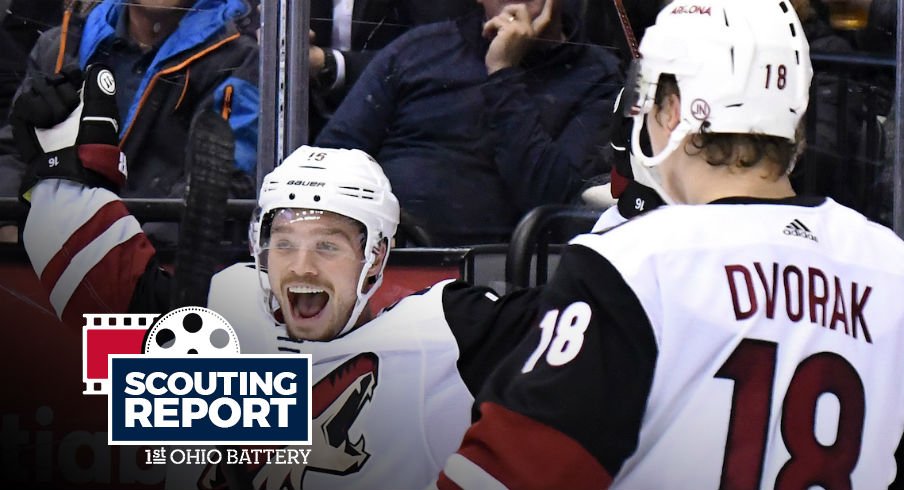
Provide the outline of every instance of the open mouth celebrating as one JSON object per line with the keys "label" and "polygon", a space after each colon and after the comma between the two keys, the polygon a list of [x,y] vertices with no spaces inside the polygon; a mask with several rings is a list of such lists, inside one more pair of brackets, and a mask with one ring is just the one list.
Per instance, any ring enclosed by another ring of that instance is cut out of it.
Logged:
{"label": "open mouth celebrating", "polygon": [[324,310],[330,299],[330,295],[322,288],[316,286],[304,285],[295,285],[287,288],[287,296],[291,311],[291,315],[296,319],[306,320],[318,317]]}

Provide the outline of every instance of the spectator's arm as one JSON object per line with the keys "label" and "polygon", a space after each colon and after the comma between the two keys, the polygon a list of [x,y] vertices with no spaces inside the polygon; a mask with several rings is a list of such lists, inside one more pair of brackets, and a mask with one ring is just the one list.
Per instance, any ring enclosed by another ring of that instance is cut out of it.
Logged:
{"label": "spectator's arm", "polygon": [[361,76],[369,64],[377,55],[379,51],[340,51],[336,61],[343,66],[339,71],[339,76],[337,86],[333,92],[340,97],[339,102],[344,97],[355,83]]}
{"label": "spectator's arm", "polygon": [[332,148],[353,148],[362,150],[375,156],[381,148],[387,127],[393,117],[395,110],[398,73],[396,66],[395,52],[391,45],[377,54],[348,93],[326,126],[319,135],[316,141],[317,146]]}
{"label": "spectator's arm", "polygon": [[330,87],[318,90],[312,90],[311,96],[317,99],[316,105],[325,109],[327,115],[333,113],[342,102],[350,90],[379,51],[343,51],[333,50],[337,66],[335,79],[330,81]]}
{"label": "spectator's arm", "polygon": [[558,134],[550,134],[541,123],[540,110],[533,102],[537,96],[528,95],[524,81],[525,71],[518,67],[500,70],[491,75],[482,90],[486,101],[489,124],[497,140],[495,160],[498,170],[506,183],[515,202],[524,211],[543,204],[570,202],[580,190],[584,180],[608,170],[598,157],[598,147],[604,144],[610,123],[614,99],[622,82],[612,60],[611,66],[561,67],[574,73],[569,77],[568,94],[558,94],[568,96],[577,92],[583,95],[571,106],[571,117]]}

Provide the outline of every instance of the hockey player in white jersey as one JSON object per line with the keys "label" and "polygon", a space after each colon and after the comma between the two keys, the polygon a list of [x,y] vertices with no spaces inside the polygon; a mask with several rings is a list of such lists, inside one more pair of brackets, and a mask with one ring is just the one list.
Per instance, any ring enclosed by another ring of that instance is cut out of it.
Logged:
{"label": "hockey player in white jersey", "polygon": [[788,0],[675,0],[664,8],[640,44],[641,57],[632,75],[635,153],[640,130],[648,132],[652,147],[642,160],[662,195],[671,203],[605,232],[574,238],[542,295],[533,330],[493,374],[478,397],[479,419],[469,430],[458,453],[449,458],[437,482],[438,488],[699,489],[886,489],[896,477],[895,453],[904,430],[904,301],[904,244],[895,234],[829,199],[796,196],[787,177],[802,139],[798,130],[806,109],[812,72],[807,41]]}
{"label": "hockey player in white jersey", "polygon": [[[448,280],[402,300],[376,318],[367,309],[367,301],[379,287],[399,218],[399,205],[380,166],[362,151],[301,147],[265,178],[249,234],[255,263],[235,265],[213,276],[207,305],[225,317],[237,332],[243,353],[301,352],[313,355],[313,445],[304,465],[249,465],[233,469],[255,489],[380,488],[421,489],[435,477],[446,457],[454,451],[469,423],[473,395],[499,357],[513,347],[521,332],[489,328],[504,314],[517,318],[530,310],[531,291],[501,301],[487,289]],[[89,68],[80,97],[84,100],[72,114],[56,108],[65,121],[48,129],[19,128],[36,166],[23,188],[31,205],[24,233],[25,248],[61,319],[81,328],[81,313],[167,312],[171,278],[158,267],[153,248],[114,191],[125,182],[125,168],[116,147],[114,82],[108,69]],[[228,476],[220,466],[169,465],[167,488],[226,489]],[[57,100],[69,81],[59,79],[18,102],[14,112],[25,121]]]}

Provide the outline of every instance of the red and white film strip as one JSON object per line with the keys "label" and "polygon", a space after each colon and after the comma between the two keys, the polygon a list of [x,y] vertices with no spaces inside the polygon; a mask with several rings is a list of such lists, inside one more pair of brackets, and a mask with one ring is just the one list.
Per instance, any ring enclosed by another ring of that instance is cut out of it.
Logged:
{"label": "red and white film strip", "polygon": [[144,339],[148,330],[160,315],[156,314],[84,314],[85,324],[83,329],[82,362],[85,387],[84,394],[105,394],[109,393],[108,370],[108,355],[113,354],[141,354]]}

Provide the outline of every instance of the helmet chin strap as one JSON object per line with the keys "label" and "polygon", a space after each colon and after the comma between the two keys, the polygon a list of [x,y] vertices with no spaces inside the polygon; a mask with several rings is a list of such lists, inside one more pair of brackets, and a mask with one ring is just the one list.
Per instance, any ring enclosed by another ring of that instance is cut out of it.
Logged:
{"label": "helmet chin strap", "polygon": [[275,314],[280,307],[273,294],[268,281],[268,273],[262,269],[259,253],[254,253],[255,265],[255,270],[258,276],[260,291],[261,292],[260,297],[265,310],[270,316],[273,321],[277,323],[284,323],[284,321],[280,321]]}
{"label": "helmet chin strap", "polygon": [[664,190],[660,182],[661,177],[656,167],[646,167],[643,163],[639,162],[642,158],[631,157],[631,161],[632,171],[634,175],[634,180],[654,190],[663,200],[667,205],[675,204],[675,202]]}
{"label": "helmet chin strap", "polygon": [[381,273],[373,286],[369,289],[367,293],[362,292],[364,284],[367,278],[367,272],[373,266],[376,255],[365,261],[357,284],[356,294],[357,298],[348,321],[344,327],[337,333],[337,337],[346,333],[354,327],[373,293],[378,289],[383,276]]}
{"label": "helmet chin strap", "polygon": [[659,165],[678,148],[692,129],[690,124],[683,120],[672,131],[666,146],[661,152],[654,156],[645,155],[640,145],[641,132],[645,123],[644,119],[645,113],[633,115],[634,121],[632,132],[632,147],[631,162],[634,179],[656,191],[666,204],[675,204],[676,200],[665,191],[662,184],[662,177],[658,169]]}

